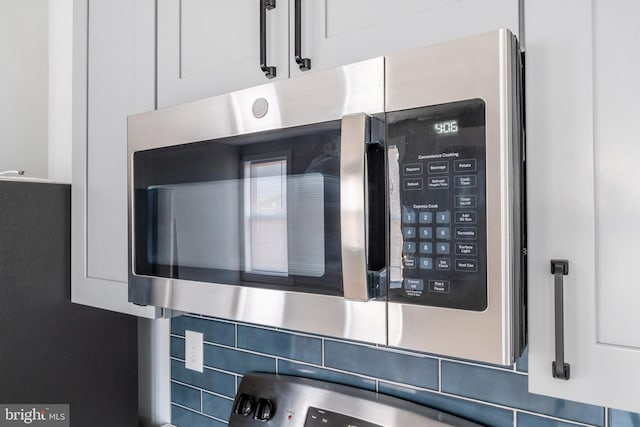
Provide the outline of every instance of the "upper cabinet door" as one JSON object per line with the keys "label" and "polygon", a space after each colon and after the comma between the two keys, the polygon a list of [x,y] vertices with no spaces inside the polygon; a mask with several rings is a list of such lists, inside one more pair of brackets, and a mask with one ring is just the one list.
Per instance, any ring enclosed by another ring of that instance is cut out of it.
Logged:
{"label": "upper cabinet door", "polygon": [[74,1],[73,92],[72,201],[72,302],[149,318],[159,317],[160,310],[152,306],[142,307],[128,302],[127,249],[127,116],[154,108],[154,0],[93,0],[88,1]]}
{"label": "upper cabinet door", "polygon": [[[301,43],[302,57],[311,58],[311,71],[329,68],[420,46],[464,37],[507,27],[517,36],[519,31],[519,10],[517,0],[362,0],[301,0]],[[302,73],[294,58],[295,0],[290,0],[291,46],[291,76]]]}
{"label": "upper cabinet door", "polygon": [[[640,311],[637,303],[640,299],[637,270],[640,235],[640,193],[637,182],[640,153],[637,124],[640,113],[640,64],[637,43],[640,38],[640,2],[627,0],[558,1],[550,0],[528,0],[525,5],[527,40],[527,136],[529,271],[529,387],[531,392],[640,412]],[[552,378],[552,362],[554,358],[554,279],[550,271],[550,259],[565,259],[569,261],[568,275],[564,276],[564,313],[565,361],[570,364],[570,380]]]}
{"label": "upper cabinet door", "polygon": [[[261,0],[223,1],[199,0],[157,0],[157,46],[158,106],[160,108],[269,82],[260,66],[260,14]],[[288,0],[277,0],[275,8],[266,11],[266,53],[267,65],[276,67],[276,79],[288,78]]]}

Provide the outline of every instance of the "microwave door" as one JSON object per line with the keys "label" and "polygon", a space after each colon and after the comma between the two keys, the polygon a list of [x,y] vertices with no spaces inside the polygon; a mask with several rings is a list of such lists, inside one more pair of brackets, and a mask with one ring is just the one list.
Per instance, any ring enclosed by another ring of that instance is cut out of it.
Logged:
{"label": "microwave door", "polygon": [[[384,61],[382,57],[363,62],[138,115],[129,118],[130,269],[129,274],[129,301],[216,317],[376,343],[386,344],[386,302],[378,297],[380,278],[369,271],[384,271],[384,259],[372,248],[375,242],[384,250],[384,222],[371,233],[370,197],[378,201],[381,185],[369,185],[384,177],[384,166],[368,174],[373,158],[379,164],[379,150],[370,145],[371,117],[384,113]],[[375,286],[370,285],[370,277],[378,278]],[[386,214],[376,207],[377,218]],[[256,114],[255,105],[264,107]]]}
{"label": "microwave door", "polygon": [[[135,252],[136,275],[144,282],[150,279],[160,284],[151,296],[170,308],[330,335],[384,342],[385,301],[374,301],[378,291],[371,283],[369,251],[372,246],[385,246],[383,232],[370,233],[369,212],[384,209],[384,200],[369,210],[371,189],[369,175],[384,174],[384,168],[367,168],[375,157],[370,146],[370,119],[366,114],[347,115],[341,120],[276,131],[138,152],[133,156],[136,167],[135,219],[139,224]],[[194,287],[204,291],[195,299],[185,290]],[[367,325],[380,323],[380,328],[369,329]],[[197,302],[206,306],[194,310]]]}

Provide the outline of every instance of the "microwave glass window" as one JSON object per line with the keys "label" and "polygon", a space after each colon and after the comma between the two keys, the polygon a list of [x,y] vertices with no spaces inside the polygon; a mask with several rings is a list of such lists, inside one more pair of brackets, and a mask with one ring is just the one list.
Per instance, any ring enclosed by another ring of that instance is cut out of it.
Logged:
{"label": "microwave glass window", "polygon": [[139,275],[149,275],[207,282],[295,290],[336,295],[342,294],[340,238],[339,173],[340,121],[323,124],[145,151],[134,153],[135,171],[135,221],[147,224],[136,228],[135,249],[135,272]]}

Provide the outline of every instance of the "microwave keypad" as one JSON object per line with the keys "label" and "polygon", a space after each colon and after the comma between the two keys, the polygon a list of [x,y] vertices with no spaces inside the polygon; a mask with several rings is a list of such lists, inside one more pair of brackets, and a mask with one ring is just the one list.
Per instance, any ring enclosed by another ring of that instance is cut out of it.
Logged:
{"label": "microwave keypad", "polygon": [[393,301],[479,311],[487,309],[486,250],[486,200],[485,127],[484,101],[471,100],[392,113],[388,115],[388,146],[397,148],[400,175],[397,180],[403,184],[400,193],[402,240],[402,282],[390,282],[389,299]]}

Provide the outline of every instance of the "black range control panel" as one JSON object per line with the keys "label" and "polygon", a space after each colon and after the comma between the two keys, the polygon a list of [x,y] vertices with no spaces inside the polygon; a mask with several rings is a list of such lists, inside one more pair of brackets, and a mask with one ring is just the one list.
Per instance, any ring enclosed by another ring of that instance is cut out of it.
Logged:
{"label": "black range control panel", "polygon": [[486,170],[485,103],[479,99],[388,113],[387,118],[387,140],[390,160],[390,180],[396,182],[397,189],[391,193],[390,207],[392,217],[391,232],[398,235],[392,241],[391,251],[401,252],[401,274],[390,278],[389,301],[480,311],[487,309],[486,234]]}

